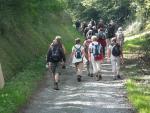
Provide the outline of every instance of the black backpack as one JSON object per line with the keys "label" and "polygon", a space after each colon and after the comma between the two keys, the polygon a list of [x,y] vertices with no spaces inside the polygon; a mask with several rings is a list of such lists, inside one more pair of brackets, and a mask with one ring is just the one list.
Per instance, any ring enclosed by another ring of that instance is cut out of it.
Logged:
{"label": "black backpack", "polygon": [[120,56],[121,54],[120,45],[116,44],[115,44],[112,49],[112,55],[116,57]]}
{"label": "black backpack", "polygon": [[51,49],[51,58],[52,62],[57,62],[61,61],[62,57],[62,47],[61,47],[58,45],[53,45]]}

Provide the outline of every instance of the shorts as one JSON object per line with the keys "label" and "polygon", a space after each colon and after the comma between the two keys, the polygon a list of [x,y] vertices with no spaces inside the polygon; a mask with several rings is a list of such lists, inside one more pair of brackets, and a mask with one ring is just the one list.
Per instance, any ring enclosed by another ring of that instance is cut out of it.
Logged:
{"label": "shorts", "polygon": [[60,73],[60,66],[61,66],[60,62],[55,62],[57,63],[51,63],[51,70],[53,74]]}

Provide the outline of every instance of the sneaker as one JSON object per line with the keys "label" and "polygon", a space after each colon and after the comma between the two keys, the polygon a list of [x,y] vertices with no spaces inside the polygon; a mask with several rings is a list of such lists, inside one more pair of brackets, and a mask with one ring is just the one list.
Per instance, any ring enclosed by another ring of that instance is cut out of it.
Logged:
{"label": "sneaker", "polygon": [[90,77],[93,77],[93,74],[90,74]]}
{"label": "sneaker", "polygon": [[121,79],[121,76],[119,75],[116,76],[118,77],[116,78]]}
{"label": "sneaker", "polygon": [[56,81],[54,84],[54,88],[55,90],[59,90],[58,85],[58,83]]}
{"label": "sneaker", "polygon": [[82,76],[78,75],[77,80],[79,82],[81,82],[81,77]]}
{"label": "sneaker", "polygon": [[117,76],[115,76],[114,75],[113,80],[117,80]]}
{"label": "sneaker", "polygon": [[97,79],[96,80],[98,81],[102,79],[101,73],[100,75],[99,73],[96,77]]}

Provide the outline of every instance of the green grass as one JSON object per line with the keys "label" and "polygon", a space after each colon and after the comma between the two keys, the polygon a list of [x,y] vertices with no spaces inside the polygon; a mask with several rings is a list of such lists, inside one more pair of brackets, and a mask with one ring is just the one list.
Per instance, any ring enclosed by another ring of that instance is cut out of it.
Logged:
{"label": "green grass", "polygon": [[138,38],[134,38],[136,39],[126,41],[124,45],[124,50],[127,51],[132,51],[136,52],[137,51],[145,45],[147,44],[148,46],[147,42],[148,44],[147,40],[149,37],[149,35],[148,35]]}
{"label": "green grass", "polygon": [[45,69],[44,60],[43,56],[42,58],[38,59],[35,60],[24,68],[23,71],[18,73],[15,77],[10,80],[12,81],[7,82],[4,89],[0,91],[0,113],[13,113],[17,111],[20,106],[24,105],[33,92],[36,88],[38,83],[42,78],[43,80]]}
{"label": "green grass", "polygon": [[148,85],[138,84],[136,81],[132,80],[128,80],[126,85],[128,93],[128,96],[130,101],[136,109],[137,109],[138,113],[150,113],[150,85]]}
{"label": "green grass", "polygon": [[68,52],[72,51],[71,50],[71,47],[74,43],[74,39],[77,37],[81,37],[77,31],[72,27],[72,23],[70,18],[66,13],[62,12],[54,14],[53,13],[45,15],[43,16],[46,16],[41,19],[40,17],[39,19],[39,23],[33,23],[30,21],[34,18],[30,17],[29,16],[28,20],[23,20],[26,22],[22,23],[18,23],[17,21],[13,21],[10,30],[8,30],[6,34],[2,36],[0,33],[0,60],[5,78],[5,80],[9,80],[12,77],[23,68],[26,64],[30,62],[35,58],[47,53],[47,48],[48,50],[49,45],[55,37],[56,35],[60,35],[65,46]]}
{"label": "green grass", "polygon": [[[125,65],[122,69],[123,74],[127,77],[126,87],[128,94],[129,101],[130,101],[137,111],[139,113],[150,113],[150,84],[145,82],[150,80],[143,75],[145,74],[141,71],[141,67],[140,67],[138,63],[138,59],[133,59],[133,58],[131,59],[126,59]],[[145,51],[149,49],[150,40],[149,35],[146,35],[139,38],[134,38],[136,39],[126,41],[124,46],[124,50],[130,53],[130,52],[134,54],[134,52],[136,52],[140,51],[144,53]],[[142,67],[142,68],[147,69],[150,67]]]}

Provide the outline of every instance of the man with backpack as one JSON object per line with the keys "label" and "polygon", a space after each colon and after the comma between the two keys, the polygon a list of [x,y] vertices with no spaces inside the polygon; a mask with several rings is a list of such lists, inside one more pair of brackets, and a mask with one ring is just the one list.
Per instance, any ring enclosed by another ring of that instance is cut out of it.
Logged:
{"label": "man with backpack", "polygon": [[114,80],[122,78],[120,76],[120,62],[124,63],[122,62],[124,62],[123,59],[123,55],[122,50],[120,46],[117,42],[117,41],[116,37],[115,37],[111,39],[111,43],[108,48],[107,55],[107,60],[109,63],[111,59],[112,69]]}
{"label": "man with backpack", "polygon": [[61,64],[59,63],[62,63],[62,67],[65,68],[65,63],[66,59],[65,56],[65,52],[63,44],[61,42],[61,38],[60,36],[56,36],[56,38],[52,41],[54,42],[50,45],[47,55],[47,62],[48,64],[50,69],[51,69],[54,82],[54,88],[55,90],[59,90],[58,85],[60,73],[60,69],[59,71]]}
{"label": "man with backpack", "polygon": [[100,79],[102,79],[102,78],[101,74],[102,76],[101,69],[101,60],[103,59],[102,54],[102,48],[101,43],[100,45],[97,41],[97,37],[96,36],[92,36],[91,40],[93,41],[90,43],[88,52],[89,54],[89,59],[92,64],[93,70],[94,77],[95,75],[98,82]]}
{"label": "man with backpack", "polygon": [[112,38],[115,37],[116,27],[115,22],[112,20],[111,20],[107,27],[106,31],[107,33],[106,32],[107,36],[106,43],[107,43],[107,47],[110,45],[111,41]]}
{"label": "man with backpack", "polygon": [[84,48],[80,43],[80,38],[76,38],[78,39],[75,39],[75,44],[72,48],[72,52],[71,55],[72,59],[72,63],[74,64],[76,69],[77,81],[80,82],[81,82],[82,73],[83,67],[83,62],[84,52]]}
{"label": "man with backpack", "polygon": [[80,20],[77,20],[75,23],[75,24],[77,31],[81,31],[80,30],[81,23]]}

